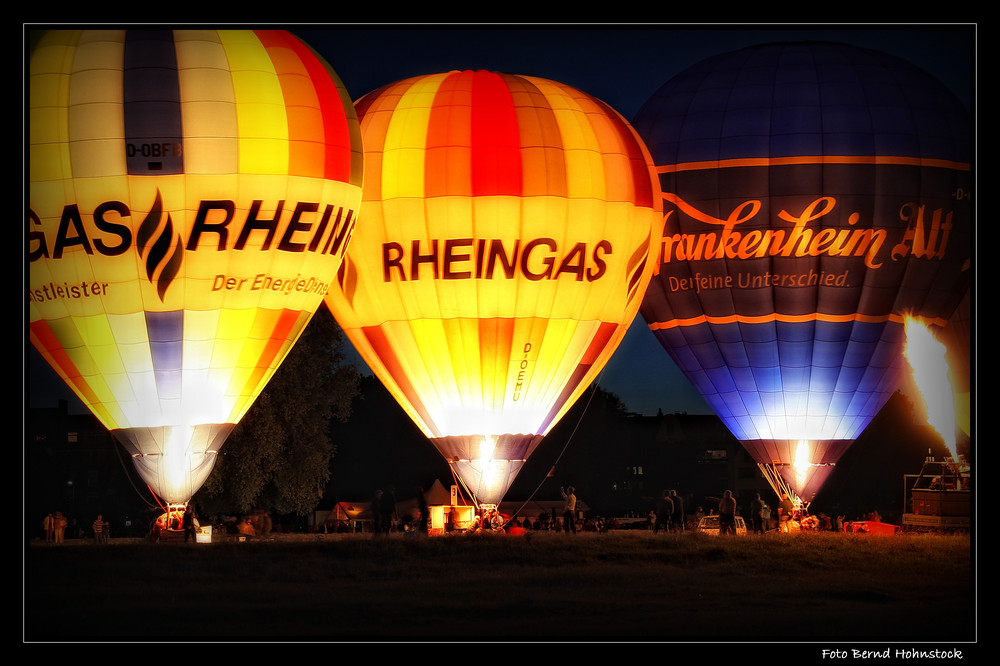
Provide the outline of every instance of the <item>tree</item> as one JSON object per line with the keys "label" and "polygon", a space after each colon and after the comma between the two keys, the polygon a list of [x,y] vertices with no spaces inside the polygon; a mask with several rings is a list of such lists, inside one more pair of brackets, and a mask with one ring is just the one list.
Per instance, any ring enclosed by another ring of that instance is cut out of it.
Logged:
{"label": "tree", "polygon": [[330,474],[330,461],[337,450],[328,433],[331,419],[346,420],[350,417],[352,400],[358,393],[360,374],[354,366],[346,362],[344,348],[347,339],[327,309],[321,307],[249,411],[233,431],[221,451],[214,470],[195,499],[200,511],[210,513],[245,513],[254,508],[268,508],[280,514],[305,515],[317,505]]}

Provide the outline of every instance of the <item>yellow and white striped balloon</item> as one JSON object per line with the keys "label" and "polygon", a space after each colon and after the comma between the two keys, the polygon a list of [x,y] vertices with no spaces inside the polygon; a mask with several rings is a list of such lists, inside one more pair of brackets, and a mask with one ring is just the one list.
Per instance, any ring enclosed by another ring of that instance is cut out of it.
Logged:
{"label": "yellow and white striped balloon", "polygon": [[167,502],[186,502],[210,473],[214,455],[280,364],[319,305],[342,262],[360,205],[363,156],[356,114],[337,75],[321,57],[287,31],[222,30],[57,30],[45,34],[31,53],[29,81],[30,113],[29,309],[31,342],[97,417],[130,450],[145,481]]}

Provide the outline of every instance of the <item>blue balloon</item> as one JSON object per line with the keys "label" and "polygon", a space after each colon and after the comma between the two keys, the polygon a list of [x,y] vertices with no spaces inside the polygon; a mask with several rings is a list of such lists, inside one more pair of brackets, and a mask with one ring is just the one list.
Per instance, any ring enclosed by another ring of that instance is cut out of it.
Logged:
{"label": "blue balloon", "polygon": [[[669,81],[648,100],[633,121],[658,167],[665,201],[660,263],[640,312],[669,354],[756,461],[787,489],[810,501],[843,453],[898,388],[905,368],[903,318],[912,315],[930,326],[943,327],[969,289],[971,270],[971,127],[968,110],[943,85],[913,65],[886,54],[834,43],[785,43],[752,47],[707,59]],[[804,457],[809,466],[794,467]]]}

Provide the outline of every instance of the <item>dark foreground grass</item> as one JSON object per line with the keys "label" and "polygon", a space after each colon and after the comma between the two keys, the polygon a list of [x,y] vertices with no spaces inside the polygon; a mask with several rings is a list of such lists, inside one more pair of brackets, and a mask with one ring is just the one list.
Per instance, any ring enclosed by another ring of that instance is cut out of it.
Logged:
{"label": "dark foreground grass", "polygon": [[623,532],[608,534],[443,537],[281,536],[264,542],[191,544],[31,545],[25,550],[25,638],[30,641],[69,640],[489,640],[824,641],[974,641],[974,592],[970,538],[955,536],[879,536],[824,533],[731,538]]}

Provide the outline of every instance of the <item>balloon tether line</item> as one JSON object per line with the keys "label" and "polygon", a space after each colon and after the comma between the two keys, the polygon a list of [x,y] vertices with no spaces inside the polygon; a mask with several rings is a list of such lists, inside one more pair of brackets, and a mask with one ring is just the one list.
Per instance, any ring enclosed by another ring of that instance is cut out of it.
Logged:
{"label": "balloon tether line", "polygon": [[471,500],[478,510],[479,503],[475,496],[465,484],[460,475],[456,473],[452,465],[449,464],[449,469],[456,484],[460,488],[464,488],[466,493],[468,494]]}
{"label": "balloon tether line", "polygon": [[[565,452],[580,426],[585,415],[599,386],[602,377],[606,368],[601,370],[598,376],[592,384],[590,394],[577,422],[552,465],[551,469],[554,469]],[[544,478],[536,486],[534,490],[512,515],[512,517],[525,507],[534,497],[540,489],[544,482]],[[506,527],[507,523],[503,525]]]}
{"label": "balloon tether line", "polygon": [[118,442],[113,441],[114,448],[120,464],[133,490],[136,494],[148,507],[156,506],[163,508],[159,498],[148,484],[145,485],[150,492],[156,502],[150,502],[143,492],[136,486],[129,471],[130,467],[134,472],[134,466],[125,464],[121,457],[121,451]]}

